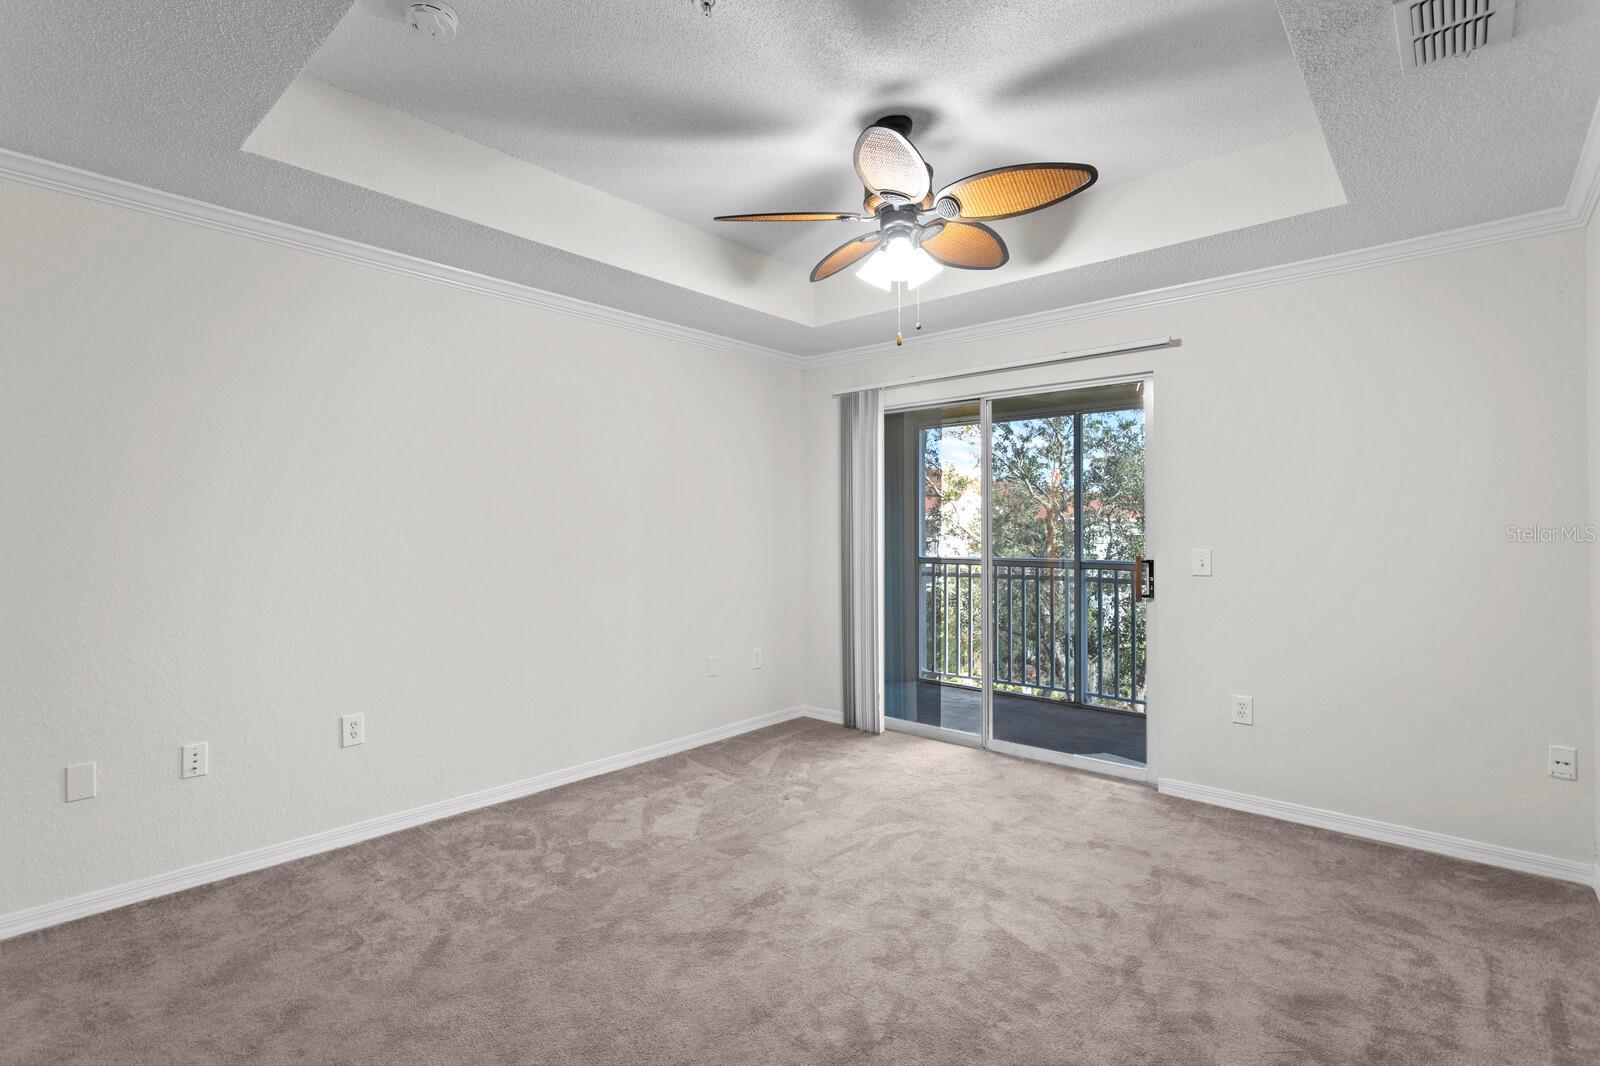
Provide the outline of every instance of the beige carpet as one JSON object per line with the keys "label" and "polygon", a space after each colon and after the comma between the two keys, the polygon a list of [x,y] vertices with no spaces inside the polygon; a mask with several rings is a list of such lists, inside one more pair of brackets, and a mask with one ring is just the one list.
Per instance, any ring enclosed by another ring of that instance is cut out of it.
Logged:
{"label": "beige carpet", "polygon": [[854,1063],[1513,1064],[1600,1063],[1600,904],[1588,890],[1162,797],[1138,786],[894,734],[875,738],[803,720],[481,812],[0,944],[0,1059],[7,1063],[374,1063],[681,1064]]}

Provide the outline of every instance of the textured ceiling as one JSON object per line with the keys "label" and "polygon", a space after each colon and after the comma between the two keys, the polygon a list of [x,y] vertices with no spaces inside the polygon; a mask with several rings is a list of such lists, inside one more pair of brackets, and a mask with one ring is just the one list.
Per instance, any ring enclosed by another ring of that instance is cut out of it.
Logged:
{"label": "textured ceiling", "polygon": [[913,138],[935,170],[936,187],[969,173],[1022,161],[1090,161],[1111,184],[1316,127],[1317,122],[1272,0],[1123,0],[1112,5],[1036,0],[975,4],[968,0],[819,0],[786,4],[725,0],[710,19],[697,15],[686,0],[586,0],[582,3],[473,0],[461,3],[465,32],[447,47],[356,5],[306,67],[309,75],[641,205],[805,267],[845,239],[838,226],[713,224],[715,214],[788,209],[858,211],[862,195],[849,158],[862,124],[901,109],[917,122]]}
{"label": "textured ceiling", "polygon": [[[200,0],[147,0],[136,18],[110,17],[104,0],[18,0],[8,6],[8,33],[0,39],[0,146],[248,212],[800,354],[826,352],[880,340],[893,311],[813,329],[240,151],[239,146],[346,16],[348,0],[281,0],[240,4]],[[1600,88],[1600,5],[1586,0],[1518,0],[1516,38],[1470,57],[1408,76],[1399,68],[1388,0],[1278,0],[1281,27],[1348,197],[1349,205],[939,300],[923,307],[932,331],[1354,249],[1557,206],[1565,197]],[[729,21],[764,22],[772,48],[799,52],[794,61],[754,72],[760,83],[724,100],[703,94],[704,72],[673,63],[674,76],[655,83],[636,72],[599,85],[653,93],[676,124],[661,150],[687,168],[680,137],[737,155],[742,144],[763,156],[790,140],[804,147],[806,165],[787,176],[757,172],[751,190],[800,196],[817,180],[839,180],[829,161],[859,121],[899,108],[924,120],[924,145],[944,178],[1011,157],[1039,96],[1070,90],[1075,100],[1117,101],[1132,114],[1164,78],[1207,80],[1186,61],[1182,40],[1168,46],[1170,72],[1152,49],[1138,75],[1119,86],[1116,67],[1082,39],[1115,5],[1082,2],[973,4],[961,25],[932,25],[915,14],[929,6],[882,2],[789,4],[719,0],[716,16],[704,21],[682,0],[633,0],[634,18],[699,34],[748,33]],[[539,103],[542,114],[587,113],[598,137],[647,143],[637,100],[614,94],[597,100],[560,87]],[[1215,17],[1245,20],[1256,4],[1174,3],[1136,5],[1144,28],[1186,26],[1201,41]],[[848,90],[793,75],[809,62],[838,70],[871,70],[888,43],[930,61],[895,80],[854,79]],[[1068,131],[1066,154],[1098,162],[1127,149],[1132,171],[1143,129],[1111,130],[1104,145],[1092,142],[1087,122]],[[987,42],[980,74],[941,62],[955,40],[975,32]],[[1224,137],[1256,120],[1218,114],[1192,122],[1200,135]],[[1215,63],[1276,63],[1282,52],[1246,46]],[[1148,167],[1194,150],[1186,141],[1150,147]],[[458,0],[464,27],[460,47],[476,32],[478,0]],[[1019,33],[1014,18],[1057,18],[1055,33]],[[815,108],[815,126],[795,126],[785,95]],[[617,172],[667,166],[665,155],[617,160]],[[717,203],[718,211],[804,205],[787,197],[774,203]],[[570,18],[611,6],[581,1],[557,6]],[[776,148],[765,124],[776,112],[788,116]],[[973,133],[987,120],[1012,131],[996,140]],[[499,101],[484,101],[483,122],[504,111]],[[808,36],[792,19],[827,23]],[[1251,100],[1220,106],[1251,111],[1265,102]],[[616,64],[614,56],[590,53],[590,63]],[[605,43],[595,31],[573,48]],[[839,17],[850,18],[851,33],[836,32]],[[562,130],[563,141],[581,141],[581,131]],[[1221,100],[1227,76],[1212,83]],[[981,84],[981,101],[963,90]]]}

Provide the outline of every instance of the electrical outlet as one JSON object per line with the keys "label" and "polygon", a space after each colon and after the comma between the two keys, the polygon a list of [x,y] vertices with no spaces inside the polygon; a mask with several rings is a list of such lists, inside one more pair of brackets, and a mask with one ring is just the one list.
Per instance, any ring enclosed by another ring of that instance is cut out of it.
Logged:
{"label": "electrical outlet", "polygon": [[97,770],[95,762],[86,762],[65,767],[65,802],[72,802],[93,798],[97,795]]}
{"label": "electrical outlet", "polygon": [[349,747],[363,744],[365,739],[364,726],[364,714],[360,713],[344,715],[340,717],[340,727],[341,747]]}
{"label": "electrical outlet", "polygon": [[208,745],[205,741],[183,745],[181,749],[181,766],[180,777],[186,779],[207,775],[208,771]]}
{"label": "electrical outlet", "polygon": [[708,655],[706,661],[706,677],[714,677],[718,676],[718,658],[714,655]]}
{"label": "electrical outlet", "polygon": [[761,648],[753,648],[751,654],[751,658],[750,669],[755,670],[762,669],[764,665],[763,652]]}
{"label": "electrical outlet", "polygon": [[1231,720],[1234,724],[1253,725],[1253,697],[1236,695],[1231,698]]}
{"label": "electrical outlet", "polygon": [[1192,576],[1208,577],[1212,575],[1212,548],[1196,548],[1191,550],[1191,568]]}
{"label": "electrical outlet", "polygon": [[1548,750],[1548,772],[1550,777],[1564,780],[1577,780],[1576,751],[1575,747],[1551,745]]}

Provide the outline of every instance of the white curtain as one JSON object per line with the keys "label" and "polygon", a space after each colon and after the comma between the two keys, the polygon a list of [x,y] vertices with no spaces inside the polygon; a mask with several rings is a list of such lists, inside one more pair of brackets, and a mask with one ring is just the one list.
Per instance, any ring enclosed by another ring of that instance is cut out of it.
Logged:
{"label": "white curtain", "polygon": [[883,547],[883,400],[881,388],[844,394],[841,398],[842,447],[843,593],[843,718],[845,725],[872,733],[883,733],[883,686],[881,618]]}

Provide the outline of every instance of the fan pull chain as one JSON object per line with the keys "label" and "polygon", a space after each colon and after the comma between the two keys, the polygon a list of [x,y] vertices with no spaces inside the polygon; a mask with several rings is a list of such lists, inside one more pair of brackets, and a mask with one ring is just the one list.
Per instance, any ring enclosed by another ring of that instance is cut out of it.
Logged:
{"label": "fan pull chain", "polygon": [[921,285],[915,290],[916,296],[916,312],[915,331],[921,331],[923,327],[920,315],[920,293]]}
{"label": "fan pull chain", "polygon": [[897,327],[896,342],[897,346],[903,346],[902,317],[902,283],[896,281],[895,288],[897,300]]}

